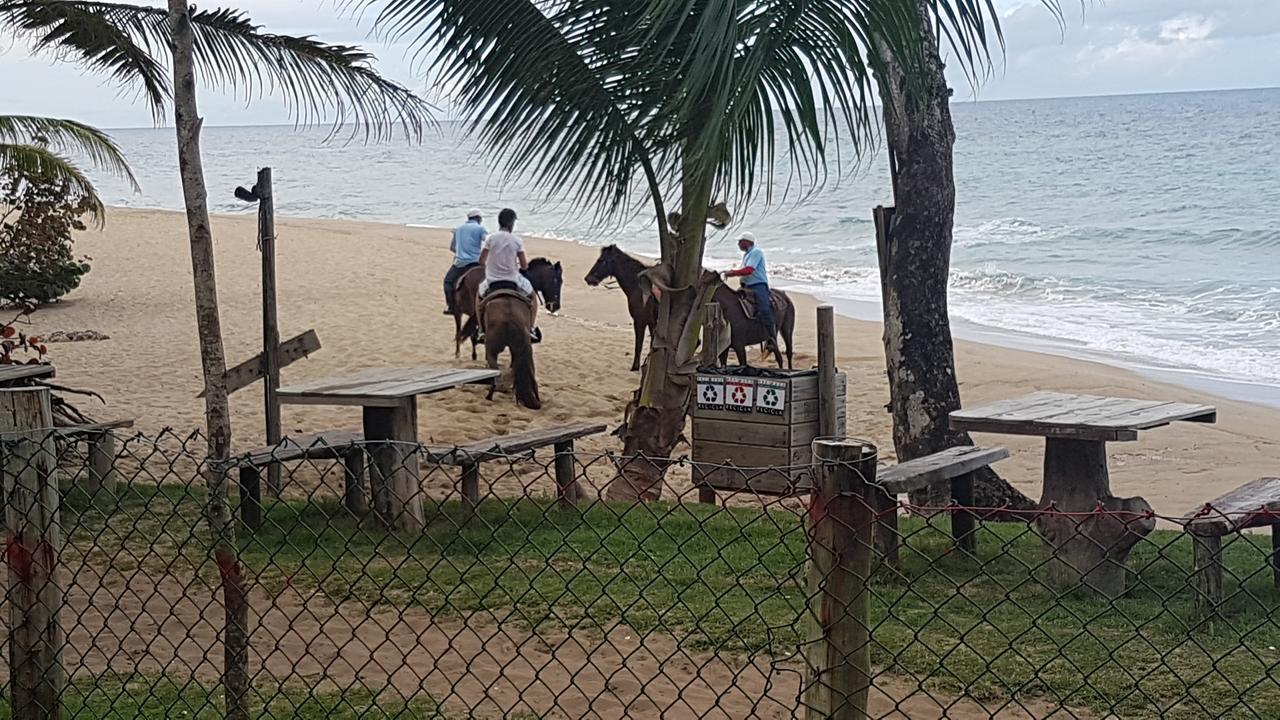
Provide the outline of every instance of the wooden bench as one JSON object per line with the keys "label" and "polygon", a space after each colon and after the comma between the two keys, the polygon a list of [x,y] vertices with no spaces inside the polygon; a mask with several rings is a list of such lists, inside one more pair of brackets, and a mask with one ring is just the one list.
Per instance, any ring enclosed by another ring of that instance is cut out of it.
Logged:
{"label": "wooden bench", "polygon": [[1194,571],[1197,589],[1197,603],[1205,615],[1217,614],[1223,595],[1223,568],[1221,544],[1222,537],[1251,528],[1271,526],[1272,532],[1272,551],[1270,559],[1273,570],[1273,584],[1280,590],[1280,477],[1265,477],[1240,486],[1185,515],[1185,531],[1192,536],[1194,547]]}
{"label": "wooden bench", "polygon": [[261,517],[261,469],[277,463],[300,460],[323,459],[341,460],[344,467],[344,504],[354,515],[361,516],[367,511],[367,503],[362,486],[365,466],[364,435],[353,431],[327,431],[287,437],[276,445],[257,448],[234,458],[239,469],[240,511],[242,520],[249,528],[258,528]]}
{"label": "wooden bench", "polygon": [[87,441],[88,479],[86,490],[91,495],[101,488],[103,484],[116,478],[116,473],[114,468],[117,452],[117,443],[114,431],[133,427],[134,419],[121,419],[106,422],[56,427],[53,434],[62,441],[83,439]]}
{"label": "wooden bench", "polygon": [[[878,524],[875,535],[877,550],[887,565],[897,567],[899,563],[900,534],[898,528],[897,495],[922,490],[943,482],[950,482],[953,503],[961,506],[972,505],[973,497],[972,472],[1009,457],[1008,449],[1001,447],[986,448],[970,446],[956,446],[937,453],[878,469],[875,485],[882,490],[875,495]],[[976,521],[972,512],[954,511],[951,518],[953,536],[958,547],[969,552],[976,550],[975,526]]]}
{"label": "wooden bench", "polygon": [[428,453],[433,461],[462,468],[461,489],[464,505],[473,510],[479,503],[479,472],[481,464],[488,461],[505,459],[543,447],[552,446],[555,454],[554,467],[559,502],[565,506],[576,505],[582,497],[576,476],[574,445],[577,439],[601,433],[607,428],[604,424],[583,423],[554,426],[487,438],[455,446],[435,445],[427,446]]}

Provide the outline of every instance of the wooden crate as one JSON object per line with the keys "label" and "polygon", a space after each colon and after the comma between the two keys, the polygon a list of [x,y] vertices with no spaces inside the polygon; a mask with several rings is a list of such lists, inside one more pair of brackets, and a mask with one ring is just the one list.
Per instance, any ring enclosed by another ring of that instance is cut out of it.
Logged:
{"label": "wooden crate", "polygon": [[[694,482],[719,490],[757,492],[762,494],[785,495],[806,492],[811,484],[811,443],[818,434],[818,375],[811,370],[770,377],[755,378],[705,372],[697,374],[697,399],[692,418],[692,457],[697,462],[721,467],[695,466]],[[837,373],[837,434],[844,433],[845,419],[846,375]]]}

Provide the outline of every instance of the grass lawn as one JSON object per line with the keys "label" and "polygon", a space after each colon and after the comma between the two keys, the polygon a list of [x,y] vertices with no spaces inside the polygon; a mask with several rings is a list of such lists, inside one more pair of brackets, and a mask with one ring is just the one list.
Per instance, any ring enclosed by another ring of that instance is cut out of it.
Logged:
{"label": "grass lawn", "polygon": [[[336,602],[351,600],[395,607],[415,606],[455,618],[481,613],[525,627],[600,629],[621,621],[640,632],[668,632],[690,649],[742,654],[794,655],[804,632],[806,540],[801,517],[790,511],[666,504],[629,508],[597,504],[582,512],[560,510],[545,502],[487,500],[469,523],[458,502],[428,505],[429,528],[419,536],[388,535],[348,517],[335,501],[271,503],[262,530],[241,540],[243,564],[266,588],[317,587]],[[902,572],[881,572],[872,585],[873,661],[882,672],[919,679],[929,689],[991,701],[1034,697],[1127,718],[1280,718],[1280,594],[1270,585],[1269,538],[1239,538],[1225,546],[1228,599],[1221,619],[1211,624],[1199,621],[1190,584],[1191,546],[1180,533],[1156,531],[1134,551],[1132,591],[1113,603],[1081,593],[1057,594],[1033,579],[1043,554],[1035,531],[1023,525],[989,524],[981,527],[977,559],[953,552],[946,534],[906,518]],[[83,498],[70,498],[64,511],[71,555],[79,553],[127,572],[131,565],[187,573],[207,572],[200,494],[180,488],[135,486],[107,516]]]}

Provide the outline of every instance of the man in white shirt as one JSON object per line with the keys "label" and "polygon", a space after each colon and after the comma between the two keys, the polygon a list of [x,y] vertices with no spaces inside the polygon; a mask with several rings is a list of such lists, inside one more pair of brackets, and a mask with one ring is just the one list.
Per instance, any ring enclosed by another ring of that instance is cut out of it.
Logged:
{"label": "man in white shirt", "polygon": [[512,232],[517,216],[513,209],[505,208],[498,214],[499,231],[489,235],[485,238],[478,262],[485,268],[485,277],[478,289],[481,299],[492,288],[509,287],[530,296],[534,323],[531,336],[534,343],[541,341],[541,332],[536,326],[537,303],[533,286],[522,272],[528,267],[523,240]]}

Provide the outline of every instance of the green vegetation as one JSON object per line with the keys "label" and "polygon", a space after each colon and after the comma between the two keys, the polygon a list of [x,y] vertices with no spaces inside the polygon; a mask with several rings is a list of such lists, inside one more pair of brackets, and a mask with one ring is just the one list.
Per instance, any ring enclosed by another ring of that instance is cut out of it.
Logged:
{"label": "green vegetation", "polygon": [[[630,507],[597,504],[578,514],[540,501],[486,501],[468,523],[458,502],[428,505],[428,530],[416,537],[385,534],[346,515],[335,501],[277,502],[267,508],[263,530],[241,541],[243,564],[265,589],[318,588],[333,601],[418,609],[438,615],[484,618],[525,628],[599,631],[621,621],[640,633],[669,633],[690,650],[792,657],[804,630],[806,540],[799,512],[670,504]],[[1270,585],[1267,538],[1242,537],[1225,547],[1228,598],[1220,621],[1200,623],[1190,579],[1191,545],[1179,532],[1156,531],[1131,558],[1137,571],[1130,594],[1112,604],[1080,592],[1058,596],[1033,579],[1043,554],[1033,528],[1009,523],[982,526],[977,561],[954,551],[945,532],[906,519],[902,574],[881,571],[872,588],[873,660],[883,672],[921,679],[926,689],[992,701],[1045,699],[1120,717],[1230,717],[1242,699],[1253,709],[1242,716],[1280,717],[1280,685],[1275,678],[1280,657],[1280,595]],[[205,567],[199,497],[182,488],[134,486],[107,517],[82,496],[70,498],[65,518],[72,552],[89,552],[127,574],[133,565],[179,573]]]}

